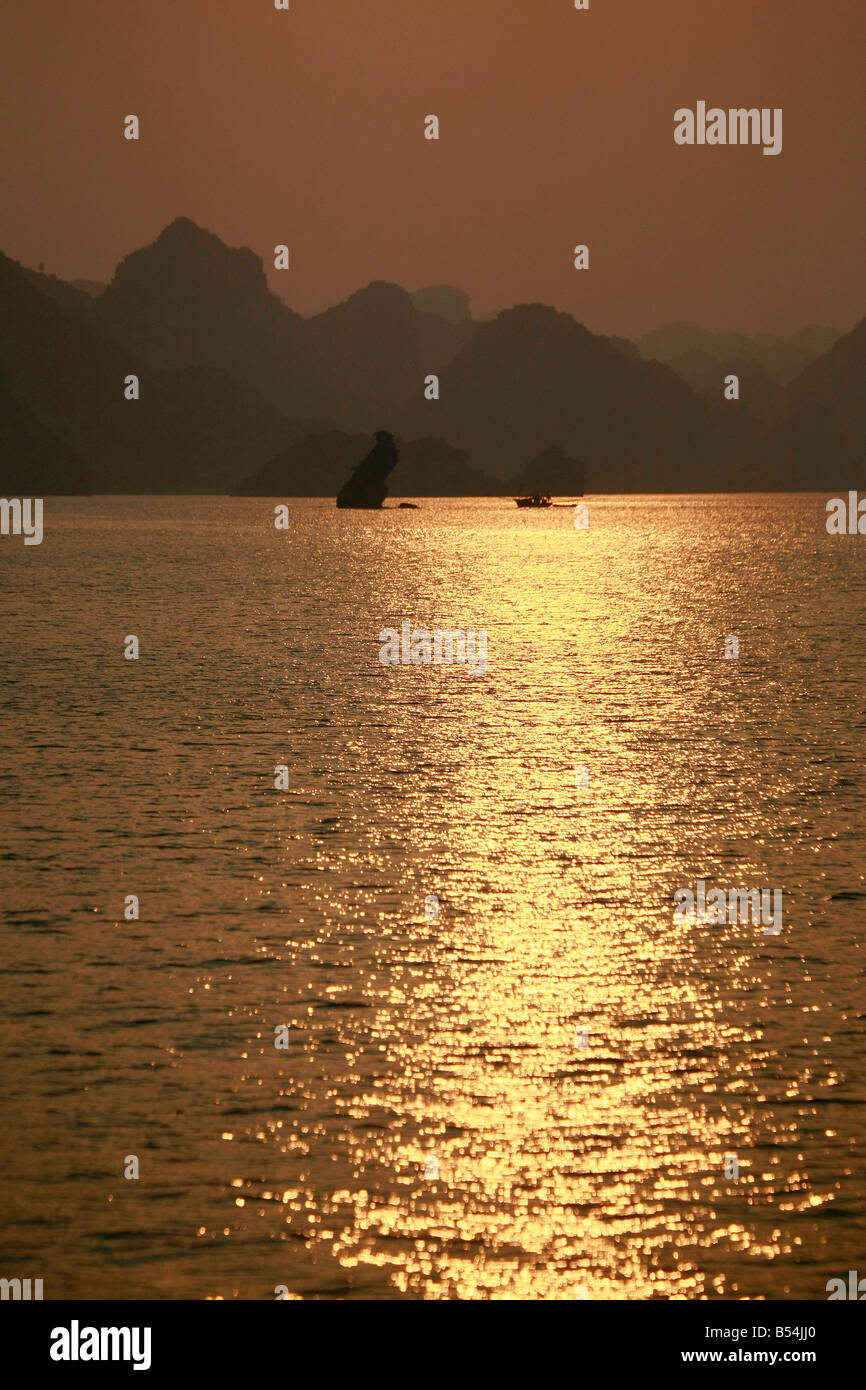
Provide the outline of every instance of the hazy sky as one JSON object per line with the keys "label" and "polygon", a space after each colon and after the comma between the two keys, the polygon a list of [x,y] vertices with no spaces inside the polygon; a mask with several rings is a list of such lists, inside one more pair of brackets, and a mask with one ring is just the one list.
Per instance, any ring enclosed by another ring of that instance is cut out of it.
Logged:
{"label": "hazy sky", "polygon": [[[108,279],[121,256],[151,240],[175,215],[191,216],[233,245],[249,244],[272,266],[275,243],[290,245],[292,269],[269,274],[273,286],[302,313],[336,301],[373,279],[394,280],[410,289],[443,281],[467,289],[476,314],[534,299],[566,309],[598,331],[634,334],[675,319],[696,319],[709,328],[788,330],[816,321],[846,329],[866,311],[866,259],[863,254],[866,7],[864,0],[592,0],[584,13],[565,0],[296,0],[285,13],[266,0],[112,0],[36,3],[6,5],[0,79],[0,250],[67,278]],[[675,109],[708,105],[783,108],[783,153],[769,158],[757,147],[676,147],[673,137]],[[139,143],[122,139],[123,117],[132,112],[142,121]],[[590,271],[574,271],[572,249],[580,241],[590,245]],[[442,122],[439,143],[423,139],[423,118],[433,112]]]}

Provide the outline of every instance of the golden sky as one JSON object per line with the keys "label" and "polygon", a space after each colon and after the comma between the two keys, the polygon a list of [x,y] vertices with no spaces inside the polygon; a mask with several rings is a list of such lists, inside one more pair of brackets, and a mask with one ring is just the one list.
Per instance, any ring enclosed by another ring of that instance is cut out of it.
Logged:
{"label": "golden sky", "polygon": [[[595,330],[632,335],[684,317],[714,328],[787,331],[815,321],[846,329],[864,313],[864,167],[866,6],[859,0],[592,0],[584,13],[567,0],[294,0],[288,12],[276,12],[271,0],[81,0],[8,7],[0,72],[0,250],[68,278],[109,279],[118,258],[151,240],[174,216],[189,215],[234,245],[249,244],[271,265],[275,243],[291,246],[291,271],[270,273],[271,283],[295,309],[309,313],[380,277],[407,286],[454,283],[471,293],[475,314],[534,299],[568,310]],[[783,108],[784,145],[778,158],[763,157],[761,147],[683,148],[673,143],[674,110],[700,100],[712,105]],[[132,112],[142,121],[139,143],[123,140],[123,117]],[[572,247],[590,245],[590,271],[574,271]],[[422,138],[425,115],[441,119],[439,143]]]}

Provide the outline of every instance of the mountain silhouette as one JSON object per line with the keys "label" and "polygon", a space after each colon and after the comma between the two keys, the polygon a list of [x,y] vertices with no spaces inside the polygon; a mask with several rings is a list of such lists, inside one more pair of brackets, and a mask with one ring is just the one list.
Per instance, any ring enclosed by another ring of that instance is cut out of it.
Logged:
{"label": "mountain silhouette", "polygon": [[104,283],[86,279],[79,279],[69,282],[74,288],[83,292],[92,298],[96,298],[100,296],[108,286]]}
{"label": "mountain silhouette", "polygon": [[397,285],[378,281],[354,293],[344,302],[306,322],[305,360],[301,369],[305,399],[314,414],[324,416],[341,428],[372,433],[380,419],[387,418],[416,386],[420,394],[422,379],[418,318],[407,292]]}
{"label": "mountain silhouette", "polygon": [[[0,315],[5,329],[0,340],[0,365],[7,391],[27,414],[63,441],[64,447],[83,462],[95,492],[224,492],[243,474],[269,456],[285,439],[290,426],[271,406],[226,371],[197,366],[173,372],[151,370],[132,349],[122,348],[102,335],[90,312],[81,314],[40,291],[21,267],[0,253]],[[140,376],[140,400],[125,400],[124,383],[129,373]],[[77,464],[61,491],[79,490],[80,468]]]}
{"label": "mountain silhouette", "polygon": [[46,425],[25,405],[10,392],[4,376],[0,375],[0,493],[3,497],[88,494],[92,489],[92,481],[86,463],[55,430]]}
{"label": "mountain silhouette", "polygon": [[401,497],[477,496],[494,495],[502,491],[499,484],[471,465],[468,454],[440,438],[428,436],[400,444],[400,457],[391,479],[391,493]]}
{"label": "mountain silhouette", "polygon": [[568,457],[560,447],[552,446],[543,450],[511,479],[510,488],[515,494],[530,495],[538,493],[562,496],[581,496],[584,492],[586,471],[582,462]]}
{"label": "mountain silhouette", "polygon": [[[7,477],[25,476],[28,463],[60,491],[264,491],[271,495],[336,495],[379,423],[387,420],[405,443],[390,486],[403,497],[497,493],[519,488],[558,492],[561,485],[526,470],[551,448],[586,464],[588,488],[596,492],[819,488],[858,476],[864,433],[860,386],[864,364],[863,324],[801,365],[833,331],[812,326],[786,339],[774,335],[710,334],[692,324],[671,325],[641,339],[641,350],[683,359],[692,383],[625,340],[594,334],[569,315],[541,304],[521,304],[480,322],[468,318],[468,296],[450,286],[431,286],[410,296],[401,286],[378,280],[311,318],[295,313],[269,287],[262,258],[249,248],[232,248],[188,218],[177,218],[149,245],[124,257],[106,289],[26,269],[0,254],[1,369],[12,418],[1,441]],[[723,378],[732,370],[740,377],[740,400],[723,400]],[[132,373],[140,378],[141,400],[124,400],[124,380]],[[432,374],[439,378],[439,399],[426,399],[424,381]],[[563,493],[577,493],[576,474],[565,470]],[[56,440],[56,466],[49,467],[50,440]]]}
{"label": "mountain silhouette", "polygon": [[306,436],[275,455],[238,484],[233,490],[236,495],[278,497],[334,497],[345,482],[347,475],[356,464],[363,450],[369,448],[369,436],[361,434],[350,434],[343,431],[329,431]]}
{"label": "mountain silhouette", "polygon": [[284,414],[294,413],[287,375],[302,349],[303,320],[269,290],[261,258],[247,247],[233,249],[186,217],[177,219],[162,231],[154,243],[123,258],[105,292],[92,303],[103,331],[117,342],[139,354],[155,369],[210,367],[230,372],[237,380],[267,399]]}
{"label": "mountain silhouette", "polygon": [[439,317],[455,325],[470,321],[471,298],[464,290],[448,285],[433,285],[419,289],[410,295],[413,306],[419,311]]}
{"label": "mountain silhouette", "polygon": [[[592,333],[567,314],[539,304],[520,305],[481,325],[443,373],[435,420],[436,433],[469,452],[473,464],[494,476],[509,477],[551,443],[586,461],[589,487],[594,491],[711,490],[749,486],[746,460],[758,447],[757,425],[746,412],[720,400],[717,405],[702,399],[669,368],[628,355],[608,339]],[[431,415],[416,404],[399,419],[403,433],[417,433]]]}
{"label": "mountain silhouette", "polygon": [[[369,436],[336,431],[309,435],[295,442],[265,463],[235,489],[236,494],[275,497],[335,497],[363,451],[369,448]],[[428,437],[399,444],[399,459],[389,478],[389,491],[397,497],[479,496],[496,494],[503,489],[469,464],[468,454],[440,439]]]}
{"label": "mountain silhouette", "polygon": [[837,330],[817,325],[810,325],[790,335],[711,332],[692,322],[678,322],[653,330],[639,339],[637,345],[643,358],[661,361],[670,366],[696,389],[706,389],[718,382],[729,372],[738,372],[738,365],[749,363],[751,375],[761,371],[779,385],[785,385],[796,377],[808,363],[829,349],[839,336]]}
{"label": "mountain silhouette", "polygon": [[232,248],[188,218],[177,218],[150,245],[130,254],[120,263],[108,288],[92,303],[100,325],[116,342],[131,346],[157,368],[204,366],[225,369],[248,387],[265,396],[284,417],[322,427],[369,433],[415,390],[422,391],[424,374],[440,371],[466,339],[466,328],[415,309],[405,289],[380,280],[354,292],[347,300],[307,319],[296,313],[269,289],[262,258],[247,247]]}
{"label": "mountain silhouette", "polygon": [[773,433],[772,442],[779,470],[784,469],[790,490],[819,488],[837,491],[866,488],[866,325],[865,317],[828,350],[806,367],[785,390],[785,410]]}

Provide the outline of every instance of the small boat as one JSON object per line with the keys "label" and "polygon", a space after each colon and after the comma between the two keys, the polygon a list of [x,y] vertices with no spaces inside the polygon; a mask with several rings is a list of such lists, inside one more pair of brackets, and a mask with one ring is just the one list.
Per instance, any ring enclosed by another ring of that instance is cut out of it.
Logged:
{"label": "small boat", "polygon": [[516,505],[521,508],[532,507],[547,507],[551,506],[551,498],[549,494],[535,493],[528,496],[514,498]]}

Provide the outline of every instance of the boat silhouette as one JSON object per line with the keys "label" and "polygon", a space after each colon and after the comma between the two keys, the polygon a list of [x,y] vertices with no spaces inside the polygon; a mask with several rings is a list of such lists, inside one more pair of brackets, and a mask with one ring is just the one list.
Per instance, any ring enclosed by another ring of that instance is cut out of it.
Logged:
{"label": "boat silhouette", "polygon": [[521,508],[530,507],[547,507],[551,506],[551,498],[549,494],[537,493],[515,498],[516,505]]}

